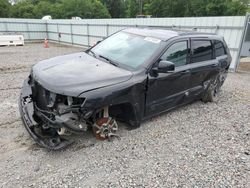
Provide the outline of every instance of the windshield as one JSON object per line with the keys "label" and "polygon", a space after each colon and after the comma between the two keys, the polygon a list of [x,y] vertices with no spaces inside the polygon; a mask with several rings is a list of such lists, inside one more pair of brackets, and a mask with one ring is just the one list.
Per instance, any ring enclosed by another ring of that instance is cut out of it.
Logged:
{"label": "windshield", "polygon": [[153,55],[159,47],[160,45],[161,40],[155,38],[149,37],[145,37],[125,32],[119,32],[106,39],[91,49],[91,51],[98,55],[100,58],[100,56],[115,62],[118,64],[123,65],[127,67],[134,68],[136,68],[141,65]]}

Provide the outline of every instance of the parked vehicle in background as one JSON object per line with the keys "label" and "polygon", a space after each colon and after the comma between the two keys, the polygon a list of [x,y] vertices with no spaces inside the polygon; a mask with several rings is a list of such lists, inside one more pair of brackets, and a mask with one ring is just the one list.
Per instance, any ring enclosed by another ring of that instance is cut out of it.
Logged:
{"label": "parked vehicle in background", "polygon": [[167,30],[130,28],[116,33],[90,48],[85,52],[62,56],[42,61],[33,66],[30,75],[24,82],[20,98],[20,112],[25,126],[31,136],[39,145],[51,149],[62,149],[73,142],[66,137],[73,133],[81,133],[91,128],[95,136],[102,140],[117,136],[118,125],[117,120],[125,122],[132,127],[139,127],[141,122],[154,116],[200,99],[205,102],[213,102],[217,100],[220,89],[225,80],[231,61],[231,56],[227,46],[222,37],[212,34],[193,32],[171,31]]}
{"label": "parked vehicle in background", "polygon": [[153,16],[151,15],[137,15],[136,18],[151,18]]}
{"label": "parked vehicle in background", "polygon": [[73,17],[70,19],[75,20],[83,20],[79,17]]}
{"label": "parked vehicle in background", "polygon": [[23,46],[24,44],[24,36],[22,34],[12,33],[14,34],[8,33],[10,34],[0,34],[0,46]]}
{"label": "parked vehicle in background", "polygon": [[53,18],[49,15],[45,15],[47,16],[43,16],[42,19],[43,20],[51,20]]}

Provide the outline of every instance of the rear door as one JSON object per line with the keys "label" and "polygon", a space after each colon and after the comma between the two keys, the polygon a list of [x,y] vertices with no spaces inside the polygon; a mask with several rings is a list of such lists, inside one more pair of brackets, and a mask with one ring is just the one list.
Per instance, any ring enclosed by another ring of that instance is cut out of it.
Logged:
{"label": "rear door", "polygon": [[189,92],[190,98],[188,99],[192,100],[200,97],[204,90],[204,86],[208,83],[206,81],[208,80],[214,75],[218,73],[218,62],[215,57],[213,47],[213,41],[208,39],[209,38],[192,38],[191,41],[191,53],[190,72],[191,76],[190,77],[190,88]]}
{"label": "rear door", "polygon": [[215,57],[218,62],[219,67],[222,69],[228,69],[230,65],[231,61],[231,57],[229,53],[229,49],[228,51],[226,44],[219,40],[214,40],[214,45]]}

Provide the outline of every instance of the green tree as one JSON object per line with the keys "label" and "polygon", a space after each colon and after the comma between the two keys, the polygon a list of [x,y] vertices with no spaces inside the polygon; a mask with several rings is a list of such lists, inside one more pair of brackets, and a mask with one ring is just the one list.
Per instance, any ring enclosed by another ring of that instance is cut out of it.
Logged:
{"label": "green tree", "polygon": [[227,4],[226,2],[228,1],[222,0],[211,0],[211,2],[210,0],[206,6],[206,12],[208,16],[221,16],[225,15],[225,14],[227,10]]}
{"label": "green tree", "polygon": [[8,0],[0,0],[0,17],[8,17],[8,16],[20,18],[40,18],[46,15],[50,15],[54,18],[59,18],[63,19],[78,16],[82,18],[107,18],[111,17],[114,18],[129,17],[133,18],[140,14],[146,14],[151,15],[154,17],[173,17],[196,16],[222,16],[245,15],[249,7],[250,0],[174,0],[104,0],[21,0],[13,6],[9,5]]}
{"label": "green tree", "polygon": [[179,17],[184,16],[185,12],[185,10],[184,5],[182,0],[174,0],[176,1],[168,0],[153,0],[150,4],[148,10],[149,8],[149,13],[150,13],[155,17]]}
{"label": "green tree", "polygon": [[33,13],[34,5],[33,6],[32,1],[28,0],[23,0],[25,1],[21,1],[16,4],[12,6],[11,11],[11,17],[20,18],[35,18],[34,11]]}
{"label": "green tree", "polygon": [[64,19],[68,18],[70,19],[71,17],[78,16],[82,18],[107,18],[111,17],[107,9],[100,1],[101,0],[22,0],[10,8],[12,9],[11,13],[12,17],[23,18],[41,18],[45,15],[51,15],[53,19],[54,18],[59,18]]}
{"label": "green tree", "polygon": [[109,18],[110,16],[110,15],[107,9],[100,1],[96,0],[62,0],[61,4],[62,18],[70,18],[76,16],[83,18]]}
{"label": "green tree", "polygon": [[226,15],[245,15],[248,10],[250,13],[250,9],[248,8],[248,4],[250,4],[250,0],[237,0],[239,1],[234,1],[227,3],[226,7],[227,7],[226,11]]}
{"label": "green tree", "polygon": [[55,7],[50,2],[46,1],[39,1],[35,6],[34,4],[34,8],[33,11],[36,18],[41,18],[46,15],[52,15],[53,18],[52,12],[53,14],[53,11],[52,11]]}
{"label": "green tree", "polygon": [[90,18],[109,18],[111,17],[109,12],[107,8],[98,0],[92,0],[90,4],[90,8],[92,12],[92,14]]}
{"label": "green tree", "polygon": [[126,13],[128,17],[132,18],[136,17],[136,15],[140,14],[140,5],[139,0],[127,0],[127,9]]}
{"label": "green tree", "polygon": [[0,0],[0,16],[1,18],[5,17],[9,17],[9,13],[11,5],[10,4],[8,1],[9,0]]}
{"label": "green tree", "polygon": [[148,14],[152,14],[155,17],[173,17],[196,16],[211,16],[240,15],[245,15],[247,11],[249,0],[185,0],[187,1],[179,0],[151,0],[144,5],[145,12]]}
{"label": "green tree", "polygon": [[209,0],[188,0],[186,4],[185,5],[185,11],[184,16],[207,16],[206,10],[206,6]]}
{"label": "green tree", "polygon": [[112,18],[120,18],[125,17],[125,10],[126,12],[125,1],[123,0],[102,0],[101,2],[106,6]]}
{"label": "green tree", "polygon": [[51,11],[51,15],[53,19],[58,19],[63,18],[63,14],[62,5],[61,3],[57,3],[56,1],[56,3],[52,5]]}

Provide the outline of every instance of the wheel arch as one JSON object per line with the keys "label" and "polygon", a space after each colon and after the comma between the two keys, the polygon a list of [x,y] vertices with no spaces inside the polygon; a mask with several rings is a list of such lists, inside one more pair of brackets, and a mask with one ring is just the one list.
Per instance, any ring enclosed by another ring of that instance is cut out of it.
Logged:
{"label": "wheel arch", "polygon": [[134,124],[132,123],[138,120],[135,107],[131,103],[127,102],[126,102],[118,104],[112,105],[109,106],[109,107],[110,116],[117,118],[117,120],[123,121],[128,123],[130,124]]}

